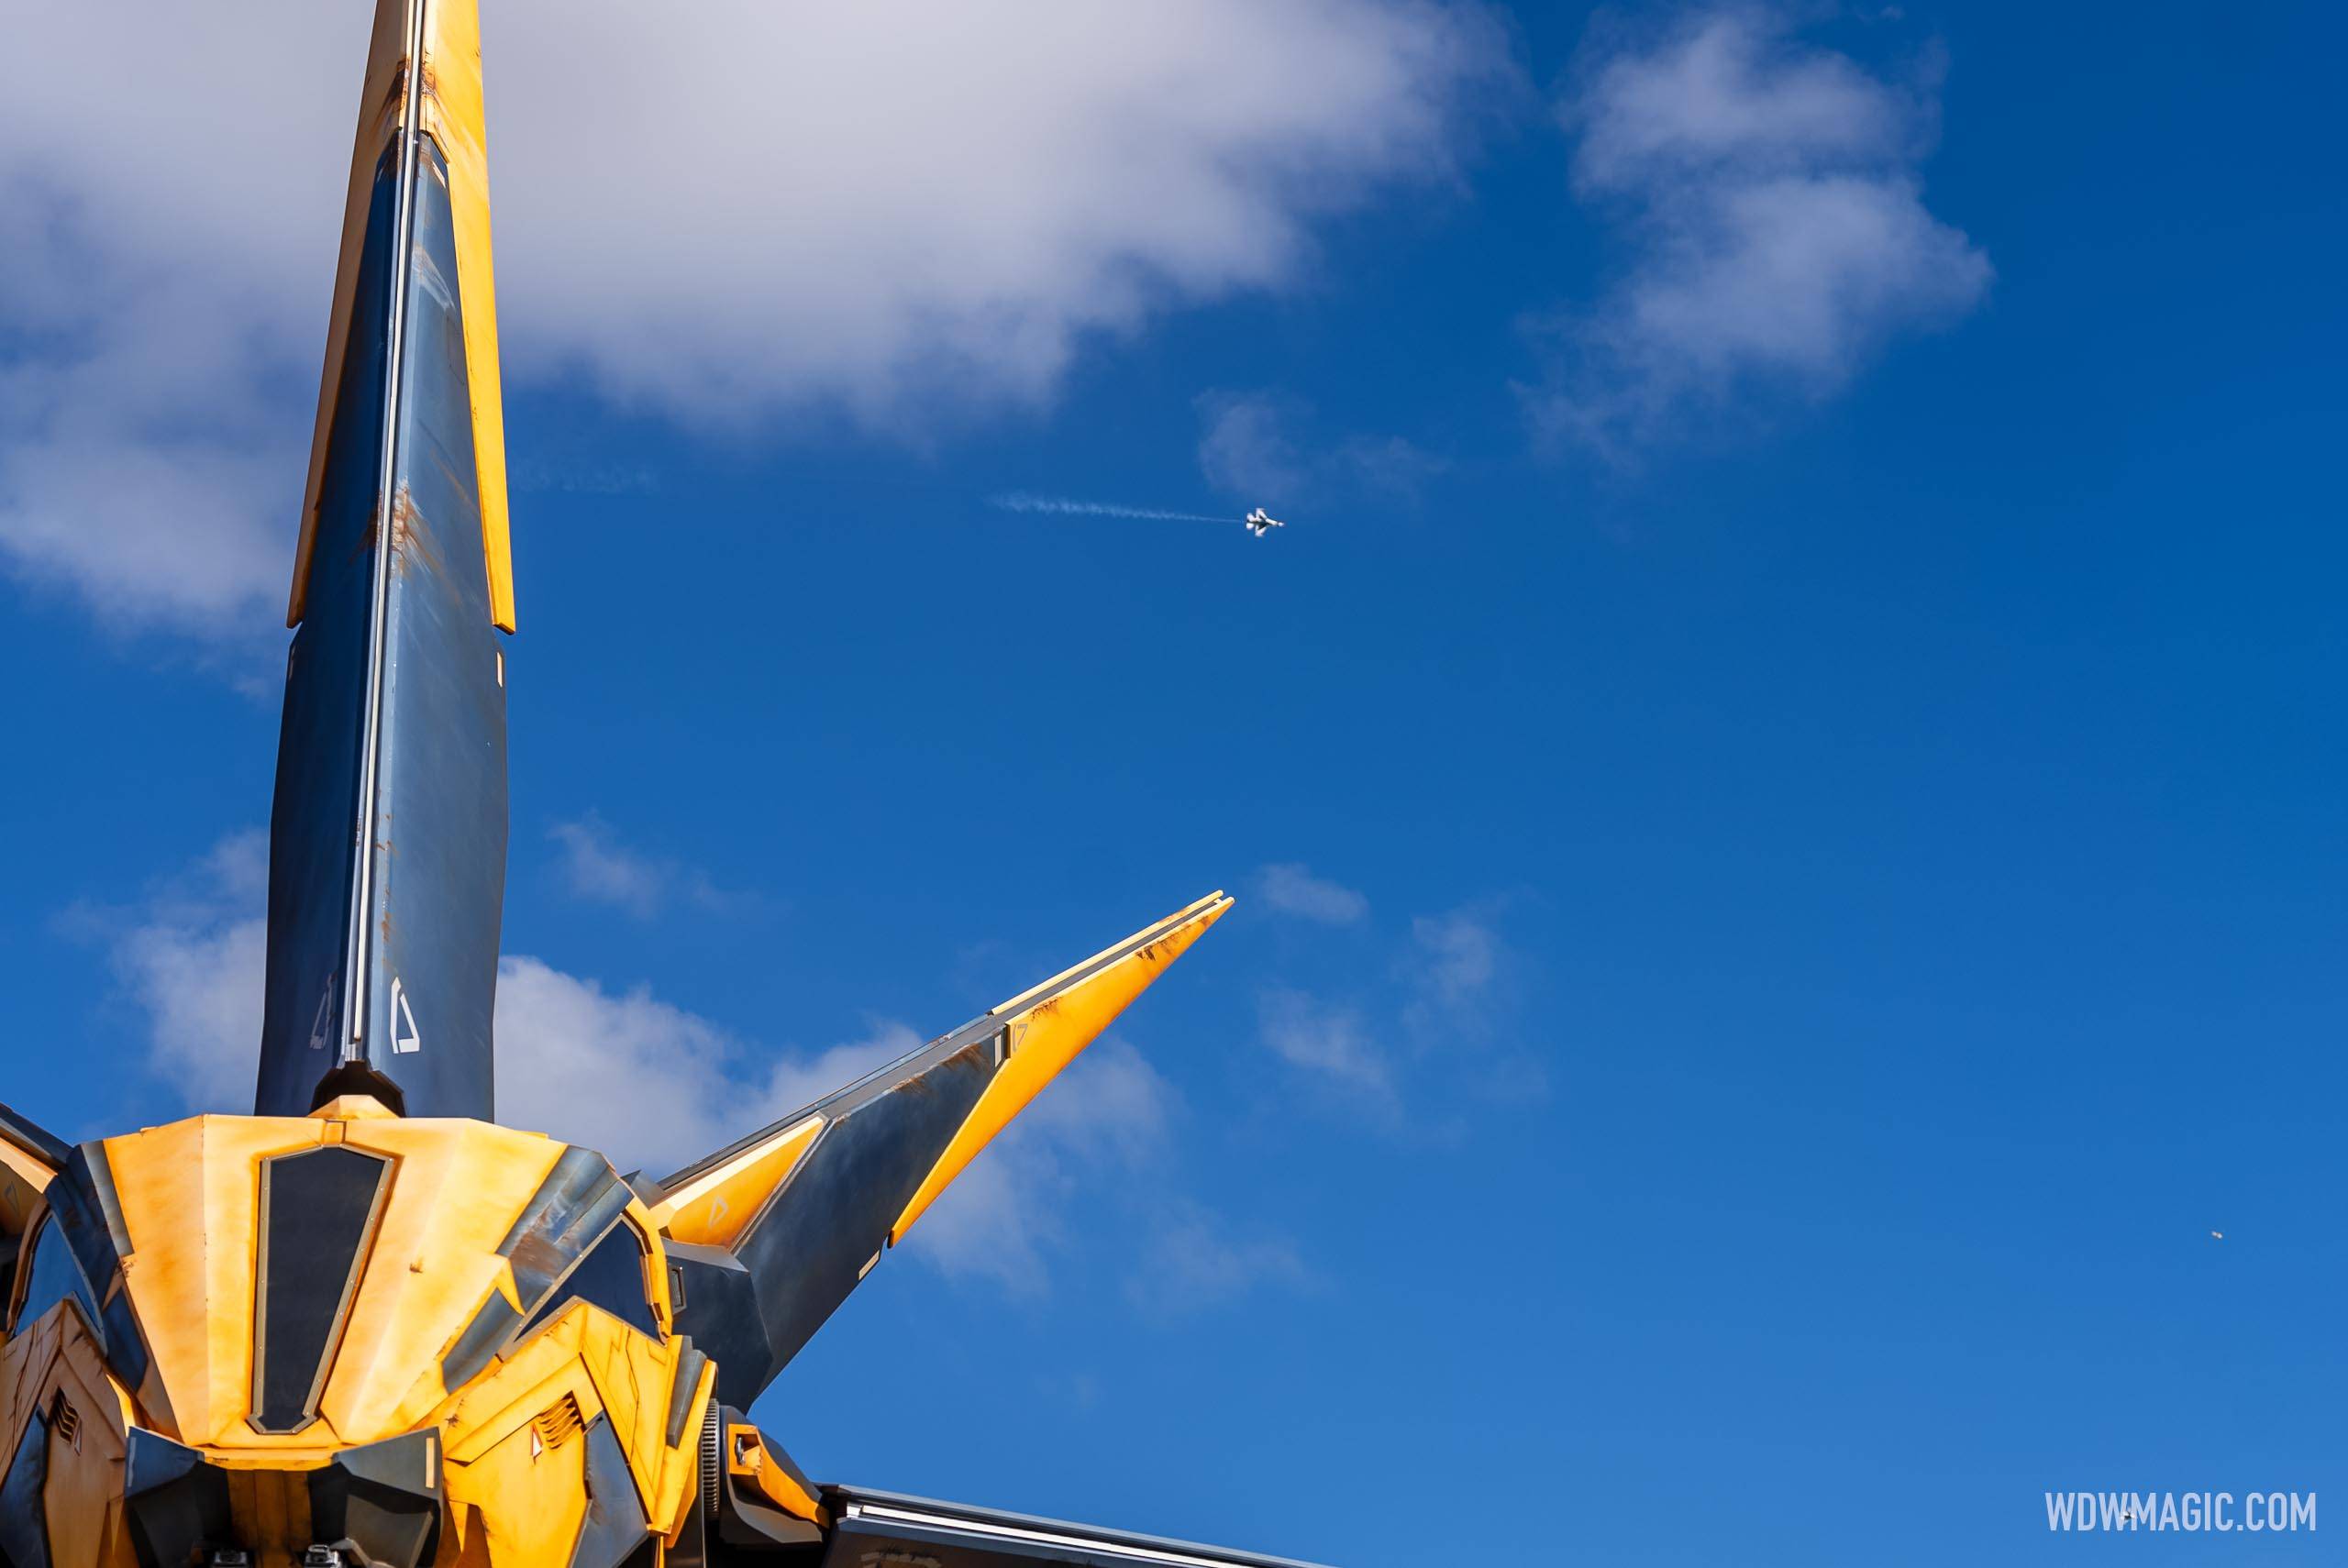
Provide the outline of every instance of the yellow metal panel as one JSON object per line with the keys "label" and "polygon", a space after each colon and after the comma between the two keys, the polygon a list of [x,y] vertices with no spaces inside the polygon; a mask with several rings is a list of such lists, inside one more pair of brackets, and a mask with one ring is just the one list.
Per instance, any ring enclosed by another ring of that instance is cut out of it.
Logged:
{"label": "yellow metal panel", "polygon": [[25,1424],[38,1404],[39,1390],[56,1355],[65,1322],[81,1323],[77,1312],[61,1302],[34,1325],[28,1325],[0,1350],[0,1405],[5,1405],[5,1424],[0,1424],[0,1453],[13,1454],[21,1441]]}
{"label": "yellow metal panel", "polygon": [[765,1451],[763,1433],[748,1423],[728,1423],[722,1454],[730,1475],[747,1484],[778,1508],[811,1522],[825,1523],[820,1500],[803,1487],[782,1465],[773,1461]]}
{"label": "yellow metal panel", "polygon": [[29,1408],[55,1413],[61,1397],[72,1410],[70,1435],[62,1423],[53,1423],[49,1441],[48,1480],[42,1496],[50,1539],[51,1568],[115,1568],[136,1561],[122,1530],[119,1493],[127,1435],[114,1386],[94,1341],[75,1319],[71,1329],[61,1327],[58,1353],[46,1375],[30,1391]]}
{"label": "yellow metal panel", "polygon": [[[893,1246],[979,1152],[1188,947],[1232,906],[1233,900],[1218,892],[1160,922],[1161,933],[1121,958],[1102,964],[1133,941],[1112,947],[993,1011],[1005,1019],[1009,1055],[889,1233]],[[1046,999],[1020,1006],[1041,994]],[[1084,977],[1068,985],[1069,976]]]}
{"label": "yellow metal panel", "polygon": [[686,1510],[698,1501],[699,1441],[714,1395],[717,1366],[714,1361],[703,1361],[687,1416],[677,1447],[667,1451],[652,1518],[657,1527],[674,1539],[686,1523]]}
{"label": "yellow metal panel", "polygon": [[[371,1442],[412,1430],[449,1399],[438,1377],[439,1358],[493,1286],[511,1291],[510,1269],[496,1249],[565,1146],[543,1136],[467,1121],[378,1117],[366,1100],[350,1105],[357,1120],[202,1117],[108,1142],[106,1148],[134,1252],[124,1267],[171,1419],[150,1412],[158,1429],[196,1446],[294,1455],[333,1444]],[[259,1166],[261,1159],[332,1141],[393,1160],[394,1179],[319,1408],[323,1424],[297,1434],[257,1434],[249,1425]]]}
{"label": "yellow metal panel", "polygon": [[666,1441],[666,1424],[670,1395],[682,1347],[677,1341],[657,1342],[637,1334],[626,1333],[624,1346],[630,1374],[643,1392],[636,1427],[622,1435],[648,1518],[657,1518],[661,1484],[670,1452]]}
{"label": "yellow metal panel", "polygon": [[12,1455],[17,1451],[55,1360],[61,1320],[75,1318],[71,1309],[61,1303],[34,1329],[19,1334],[8,1343],[6,1362],[0,1362],[0,1375],[6,1375],[9,1407],[1,1453]]}
{"label": "yellow metal panel", "polygon": [[[246,1425],[252,1384],[252,1326],[259,1163],[265,1156],[318,1145],[326,1125],[309,1119],[199,1117],[106,1141],[105,1147],[133,1252],[123,1264],[125,1281],[150,1346],[155,1375],[170,1408],[145,1412],[166,1432],[189,1444],[259,1441]],[[277,1441],[282,1446],[314,1447],[332,1437],[316,1430]]]}
{"label": "yellow metal panel", "polygon": [[[640,1385],[629,1359],[625,1340],[633,1333],[606,1316],[581,1309],[583,1338],[581,1357],[603,1401],[623,1454],[632,1458],[647,1391]],[[640,1500],[648,1504],[648,1487],[637,1476]]]}
{"label": "yellow metal panel", "polygon": [[476,1459],[460,1463],[452,1456],[445,1466],[447,1491],[454,1512],[469,1515],[460,1561],[466,1563],[493,1562],[497,1568],[566,1568],[586,1511],[585,1461],[588,1444],[582,1436],[551,1448],[534,1441],[536,1434],[526,1422]]}
{"label": "yellow metal panel", "polygon": [[566,1319],[537,1336],[509,1362],[471,1386],[449,1413],[444,1447],[449,1463],[472,1463],[524,1428],[564,1396],[577,1399],[583,1419],[591,1420],[605,1408],[581,1356],[581,1323],[576,1319]]}
{"label": "yellow metal panel", "polygon": [[[990,1010],[991,1016],[1003,1016],[1022,1010],[1030,1002],[1102,962],[1135,940],[1131,937],[1072,966]],[[1210,923],[1235,901],[1225,893],[1218,889],[1156,923],[1160,926],[1180,927],[1205,914]]]}
{"label": "yellow metal panel", "polygon": [[[642,1336],[605,1314],[582,1309],[585,1321],[582,1355],[629,1470],[646,1517],[651,1518],[656,1495],[669,1385],[655,1347]],[[640,1348],[655,1354],[641,1361],[637,1353]]]}
{"label": "yellow metal panel", "polygon": [[669,1194],[649,1213],[654,1228],[672,1240],[692,1243],[729,1247],[763,1208],[767,1200],[790,1174],[825,1123],[821,1116],[810,1116]]}
{"label": "yellow metal panel", "polygon": [[368,1095],[346,1095],[337,1097],[309,1113],[310,1119],[327,1121],[343,1122],[362,1120],[389,1120],[396,1114],[377,1099]]}
{"label": "yellow metal panel", "polygon": [[479,502],[493,623],[509,633],[515,625],[486,155],[485,124],[478,12],[475,0],[431,0],[426,17],[424,125],[447,162],[471,407]]}
{"label": "yellow metal panel", "polygon": [[[105,1146],[131,1247],[123,1272],[154,1356],[156,1400],[139,1411],[105,1373],[78,1308],[69,1299],[0,1349],[0,1409],[10,1445],[59,1381],[61,1354],[78,1343],[91,1367],[72,1396],[85,1430],[122,1431],[130,1417],[199,1448],[228,1472],[238,1531],[263,1568],[292,1563],[309,1529],[303,1476],[336,1451],[435,1425],[442,1429],[452,1503],[446,1562],[560,1567],[579,1515],[583,1441],[531,1440],[550,1403],[571,1399],[585,1420],[609,1419],[648,1516],[670,1529],[692,1503],[700,1420],[714,1392],[714,1368],[705,1362],[688,1400],[688,1439],[670,1448],[666,1425],[682,1342],[648,1338],[581,1302],[461,1390],[440,1387],[438,1358],[492,1290],[512,1297],[511,1266],[495,1250],[564,1150],[548,1138],[468,1121],[387,1118],[373,1102],[358,1099],[305,1118],[202,1117],[112,1140]],[[260,1161],[334,1143],[392,1159],[395,1174],[316,1423],[301,1434],[258,1434],[248,1423]],[[73,1568],[128,1568],[105,1522],[73,1493]],[[625,1216],[648,1244],[647,1293],[665,1319],[668,1284],[648,1211],[633,1202]],[[79,1484],[60,1464],[51,1485],[60,1498]],[[117,1462],[101,1474],[106,1489],[120,1485]]]}
{"label": "yellow metal panel", "polygon": [[368,1441],[410,1430],[455,1392],[440,1386],[440,1354],[465,1326],[494,1281],[511,1279],[505,1261],[494,1251],[566,1147],[545,1136],[469,1121],[395,1118],[349,1122],[344,1132],[349,1146],[393,1157],[398,1167],[370,1268],[353,1305],[343,1351],[331,1374],[319,1408],[349,1442]]}

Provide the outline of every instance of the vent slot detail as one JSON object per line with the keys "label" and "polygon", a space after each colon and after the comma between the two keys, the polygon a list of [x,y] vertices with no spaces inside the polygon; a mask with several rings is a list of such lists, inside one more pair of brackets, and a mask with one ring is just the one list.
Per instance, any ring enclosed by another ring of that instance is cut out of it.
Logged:
{"label": "vent slot detail", "polygon": [[389,1193],[392,1161],[342,1145],[330,1145],[264,1160],[261,1168],[254,1338],[253,1428],[268,1433],[296,1433],[313,1423]]}
{"label": "vent slot detail", "polygon": [[55,1391],[49,1408],[48,1419],[52,1434],[77,1452],[81,1450],[81,1436],[78,1413],[61,1388]]}
{"label": "vent slot detail", "polygon": [[532,1422],[537,1441],[547,1450],[559,1449],[583,1430],[584,1423],[582,1413],[574,1395],[565,1394],[562,1398],[535,1418]]}

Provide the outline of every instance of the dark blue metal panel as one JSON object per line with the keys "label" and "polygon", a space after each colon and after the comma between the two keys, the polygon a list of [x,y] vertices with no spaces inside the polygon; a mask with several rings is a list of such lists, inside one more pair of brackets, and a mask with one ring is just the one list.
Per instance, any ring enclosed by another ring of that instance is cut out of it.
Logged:
{"label": "dark blue metal panel", "polygon": [[359,776],[371,617],[373,519],[379,488],[385,360],[388,347],[399,168],[394,148],[377,169],[323,478],[304,622],[290,649],[271,818],[265,1013],[256,1114],[301,1116],[315,1107],[316,1089],[339,1061],[344,1040],[344,960],[360,807]]}
{"label": "dark blue metal panel", "polygon": [[92,1326],[110,1368],[127,1388],[142,1391],[152,1361],[127,1292],[114,1288],[123,1258],[129,1250],[114,1198],[111,1174],[103,1143],[94,1142],[77,1147],[47,1191],[52,1222],[69,1245],[83,1279],[100,1307]]}
{"label": "dark blue metal panel", "polygon": [[[734,1248],[754,1281],[767,1338],[776,1358],[769,1377],[790,1361],[853,1290],[887,1243],[890,1229],[975,1104],[995,1069],[990,1040],[980,1038],[836,1113],[767,1208]],[[699,1325],[680,1323],[700,1338]]]}
{"label": "dark blue metal panel", "polygon": [[[329,442],[302,626],[291,653],[272,828],[268,997],[257,1111],[299,1116],[335,1092],[374,1090],[407,1114],[492,1119],[493,1000],[507,830],[505,734],[502,656],[488,602],[462,323],[445,170],[428,141],[416,150],[406,257],[400,257],[398,143],[378,171]],[[397,306],[400,370],[392,406],[393,484],[382,483],[385,375]],[[371,686],[375,681],[373,800],[367,797]],[[358,1018],[345,1016],[353,991],[364,999]]]}
{"label": "dark blue metal panel", "polygon": [[50,1568],[51,1560],[43,1497],[47,1480],[49,1422],[38,1409],[29,1419],[6,1472],[0,1474],[0,1561],[14,1568]]}
{"label": "dark blue metal panel", "polygon": [[140,1568],[180,1568],[203,1560],[207,1548],[233,1538],[227,1472],[210,1463],[202,1453],[135,1425],[128,1430],[124,1491],[124,1516]]}
{"label": "dark blue metal panel", "polygon": [[586,1435],[585,1478],[588,1507],[570,1561],[571,1568],[618,1568],[644,1545],[650,1529],[627,1465],[626,1455],[609,1420],[599,1414],[589,1425]]}

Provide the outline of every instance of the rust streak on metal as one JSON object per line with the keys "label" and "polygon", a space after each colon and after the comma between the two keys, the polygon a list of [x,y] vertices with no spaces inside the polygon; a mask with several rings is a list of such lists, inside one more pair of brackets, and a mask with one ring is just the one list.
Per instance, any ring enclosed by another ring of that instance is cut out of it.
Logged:
{"label": "rust streak on metal", "polygon": [[403,484],[395,493],[393,508],[392,548],[393,570],[404,577],[411,563],[420,566],[431,576],[443,575],[430,525],[415,504],[409,488]]}

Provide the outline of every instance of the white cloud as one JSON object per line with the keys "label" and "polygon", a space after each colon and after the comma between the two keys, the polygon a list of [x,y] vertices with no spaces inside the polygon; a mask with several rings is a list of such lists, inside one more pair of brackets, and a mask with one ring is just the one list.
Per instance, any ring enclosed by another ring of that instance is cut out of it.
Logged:
{"label": "white cloud", "polygon": [[136,911],[83,911],[84,921],[108,942],[115,974],[147,1020],[150,1066],[177,1092],[189,1110],[247,1114],[253,1105],[262,1025],[265,949],[266,834],[257,830],[227,836],[194,867],[164,883]]}
{"label": "white cloud", "polygon": [[1744,392],[1778,386],[1817,397],[1836,391],[1890,338],[1962,317],[1988,291],[1993,269],[1979,247],[1926,209],[1917,169],[1937,135],[1937,77],[1929,66],[1904,83],[1872,74],[1847,56],[1793,41],[1791,14],[1762,5],[1698,11],[1659,39],[1593,51],[1582,83],[1560,111],[1579,139],[1572,171],[1578,193],[1619,219],[1634,258],[1628,272],[1593,310],[1548,326],[1556,365],[1549,382],[1526,395],[1538,426],[1613,453],[1658,436],[1690,405],[1715,404]]}
{"label": "white cloud", "polygon": [[1412,938],[1420,955],[1422,980],[1437,999],[1453,1003],[1467,1002],[1484,994],[1493,983],[1499,970],[1500,940],[1493,927],[1479,916],[1463,909],[1438,916],[1418,916],[1412,922]]}
{"label": "white cloud", "polygon": [[1234,497],[1279,507],[1314,502],[1357,501],[1414,504],[1424,487],[1449,465],[1402,436],[1357,434],[1311,441],[1298,432],[1313,427],[1313,410],[1305,401],[1272,391],[1235,392],[1215,389],[1195,400],[1203,425],[1197,461],[1208,484]]}
{"label": "white cloud", "polygon": [[1339,477],[1346,491],[1361,497],[1415,505],[1428,486],[1450,469],[1450,459],[1430,452],[1401,436],[1356,435],[1343,437],[1332,450],[1327,460],[1329,470]]}
{"label": "white cloud", "polygon": [[639,1166],[657,1178],[772,1121],[763,1098],[736,1086],[725,1069],[737,1044],[726,1032],[706,1019],[656,998],[648,985],[615,994],[591,979],[564,973],[534,957],[508,955],[500,962],[496,1015],[498,1120],[599,1149],[625,1168]]}
{"label": "white cloud", "polygon": [[1312,1276],[1290,1241],[1275,1233],[1235,1227],[1230,1220],[1192,1203],[1177,1203],[1158,1218],[1140,1265],[1128,1283],[1128,1293],[1136,1304],[1157,1316],[1171,1316],[1231,1303],[1263,1286],[1303,1287],[1312,1283]]}
{"label": "white cloud", "polygon": [[1538,1099],[1547,1093],[1555,1040],[1524,1032],[1520,1003],[1527,975],[1525,961],[1504,936],[1501,917],[1507,900],[1490,899],[1411,920],[1408,942],[1396,943],[1377,976],[1363,975],[1357,960],[1346,963],[1352,978],[1313,988],[1290,982],[1267,987],[1258,995],[1259,1041],[1337,1111],[1386,1133],[1412,1137],[1456,1135],[1462,1095],[1515,1105]]}
{"label": "white cloud", "polygon": [[1279,505],[1294,502],[1307,487],[1303,458],[1288,430],[1291,409],[1271,394],[1216,392],[1203,393],[1198,402],[1204,425],[1197,454],[1202,473],[1211,486],[1228,493],[1255,496]]}
{"label": "white cloud", "polygon": [[1258,876],[1258,889],[1267,905],[1276,911],[1327,925],[1357,924],[1368,916],[1368,900],[1362,892],[1312,875],[1305,865],[1295,863],[1279,863],[1264,866]]}
{"label": "white cloud", "polygon": [[560,867],[570,890],[580,899],[615,906],[640,919],[649,919],[676,900],[708,909],[718,909],[740,901],[718,889],[703,871],[670,858],[648,855],[624,845],[599,815],[591,812],[579,819],[552,824],[547,835],[560,846]]}
{"label": "white cloud", "polygon": [[[1480,1056],[1510,1056],[1518,1051],[1503,1027],[1514,1018],[1513,956],[1497,922],[1498,902],[1487,900],[1436,914],[1415,917],[1412,923],[1412,942],[1401,967],[1409,996],[1400,1014],[1406,1037],[1418,1042],[1440,1041],[1449,1052],[1471,1049]],[[1521,1063],[1508,1070],[1520,1077],[1528,1067]]]}
{"label": "white cloud", "polygon": [[[885,429],[1046,400],[1087,340],[1132,333],[1169,309],[1295,282],[1310,266],[1314,223],[1395,184],[1448,176],[1479,99],[1513,81],[1501,28],[1479,9],[1405,0],[1184,0],[1165,4],[788,7],[726,0],[647,13],[620,0],[512,0],[483,8],[507,372],[519,385],[562,376],[696,424],[743,425],[812,408]],[[233,17],[166,0],[120,0],[12,16],[0,78],[0,561],[84,597],[109,624],[209,630],[268,624],[287,576],[365,41],[366,8],[258,0]]]}
{"label": "white cloud", "polygon": [[1340,1089],[1379,1107],[1390,1108],[1394,1100],[1393,1065],[1370,1032],[1358,1008],[1328,1002],[1305,991],[1281,987],[1268,990],[1258,999],[1263,1042],[1281,1059]]}
{"label": "white cloud", "polygon": [[1545,1098],[1549,1091],[1551,1042],[1518,1029],[1523,960],[1503,937],[1498,919],[1500,901],[1488,900],[1438,914],[1413,918],[1412,952],[1403,967],[1412,996],[1401,1013],[1405,1038],[1444,1053],[1447,1081],[1499,1103],[1523,1104]]}

